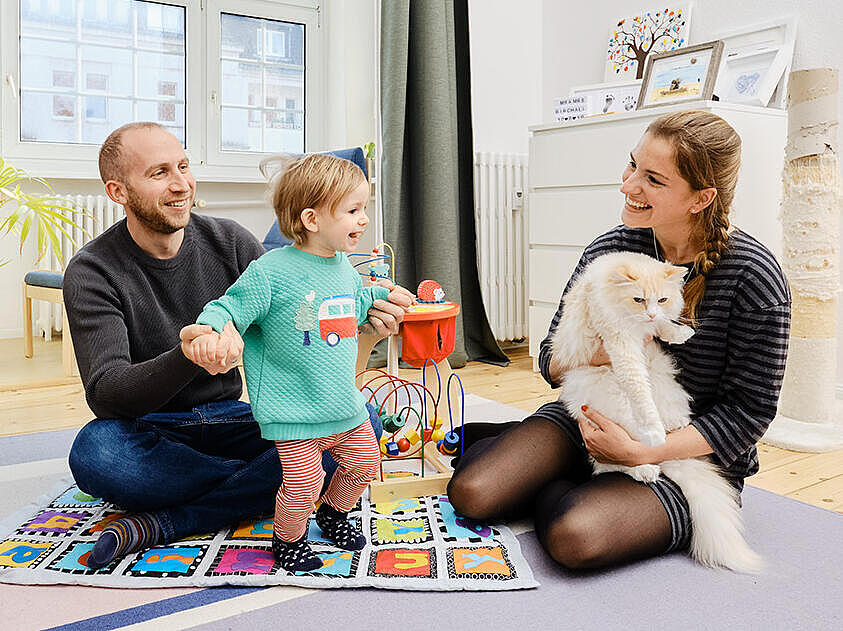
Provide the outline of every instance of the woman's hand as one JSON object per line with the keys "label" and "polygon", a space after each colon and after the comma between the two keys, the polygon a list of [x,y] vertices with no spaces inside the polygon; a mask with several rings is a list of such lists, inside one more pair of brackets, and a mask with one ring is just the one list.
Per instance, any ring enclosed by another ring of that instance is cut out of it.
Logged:
{"label": "woman's hand", "polygon": [[638,441],[634,440],[622,427],[595,410],[584,405],[581,409],[583,414],[588,420],[578,418],[579,427],[587,449],[594,459],[601,463],[634,466],[647,463],[645,456],[647,447]]}

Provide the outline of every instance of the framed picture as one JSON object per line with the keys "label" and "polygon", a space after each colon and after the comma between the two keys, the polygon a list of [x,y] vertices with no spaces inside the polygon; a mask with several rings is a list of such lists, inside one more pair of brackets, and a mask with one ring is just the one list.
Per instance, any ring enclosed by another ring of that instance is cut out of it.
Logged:
{"label": "framed picture", "polygon": [[608,82],[642,78],[648,56],[653,54],[681,48],[686,44],[690,27],[691,1],[684,1],[648,10],[643,10],[627,17],[620,17],[610,29],[608,35],[604,80]]}
{"label": "framed picture", "polygon": [[585,99],[585,116],[621,113],[628,111],[632,111],[636,109],[641,84],[641,80],[633,80],[629,81],[595,84],[576,87],[571,90],[571,97],[581,97]]}
{"label": "framed picture", "polygon": [[651,56],[648,60],[642,83],[637,106],[639,109],[689,101],[708,100],[712,97],[724,46],[722,41],[718,40]]}
{"label": "framed picture", "polygon": [[723,63],[715,88],[715,93],[722,101],[783,108],[786,95],[786,84],[791,68],[794,49],[797,20],[795,15],[720,34],[717,38],[724,41]]}

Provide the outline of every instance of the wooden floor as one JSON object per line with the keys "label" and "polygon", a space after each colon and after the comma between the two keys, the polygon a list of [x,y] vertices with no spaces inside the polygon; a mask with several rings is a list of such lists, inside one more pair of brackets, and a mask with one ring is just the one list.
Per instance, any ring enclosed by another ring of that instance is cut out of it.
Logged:
{"label": "wooden floor", "polygon": [[[88,421],[92,415],[86,404],[81,383],[77,377],[66,378],[62,375],[60,341],[45,342],[37,340],[33,359],[23,358],[23,340],[0,340],[0,436],[79,427]],[[749,484],[811,504],[843,513],[843,450],[822,454],[808,454],[784,450],[762,444],[758,447],[762,471],[748,480]],[[532,371],[532,362],[525,347],[506,349],[512,361],[507,369],[475,362],[458,371],[465,391],[531,412],[544,402],[554,400],[556,396],[538,374]],[[418,378],[418,371],[402,371],[402,376]]]}

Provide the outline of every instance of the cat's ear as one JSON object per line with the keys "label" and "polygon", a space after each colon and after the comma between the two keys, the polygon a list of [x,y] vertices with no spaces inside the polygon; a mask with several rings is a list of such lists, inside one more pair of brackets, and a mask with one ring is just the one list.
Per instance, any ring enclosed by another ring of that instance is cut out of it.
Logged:
{"label": "cat's ear", "polygon": [[681,281],[684,277],[687,272],[686,268],[678,266],[674,266],[666,266],[665,271],[665,279],[672,282],[675,281]]}
{"label": "cat's ear", "polygon": [[621,265],[613,269],[608,278],[609,282],[619,286],[630,284],[638,280],[638,277],[631,271],[627,265]]}

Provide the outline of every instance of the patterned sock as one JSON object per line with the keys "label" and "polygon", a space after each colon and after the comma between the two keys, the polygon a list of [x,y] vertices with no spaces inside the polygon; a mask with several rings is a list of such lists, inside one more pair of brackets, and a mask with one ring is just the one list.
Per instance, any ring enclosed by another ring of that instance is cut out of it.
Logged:
{"label": "patterned sock", "polygon": [[163,532],[157,519],[152,513],[139,513],[118,519],[110,523],[102,532],[88,556],[87,565],[93,569],[99,569],[107,565],[115,559],[144,548],[155,545],[161,541]]}
{"label": "patterned sock", "polygon": [[359,550],[366,546],[366,537],[347,520],[348,513],[339,512],[323,501],[316,512],[315,520],[325,537],[332,541],[339,547],[346,550]]}
{"label": "patterned sock", "polygon": [[274,556],[284,569],[290,572],[302,571],[305,572],[316,570],[323,566],[323,562],[313,551],[307,542],[305,533],[300,540],[289,542],[282,541],[277,535],[273,535],[272,549]]}

